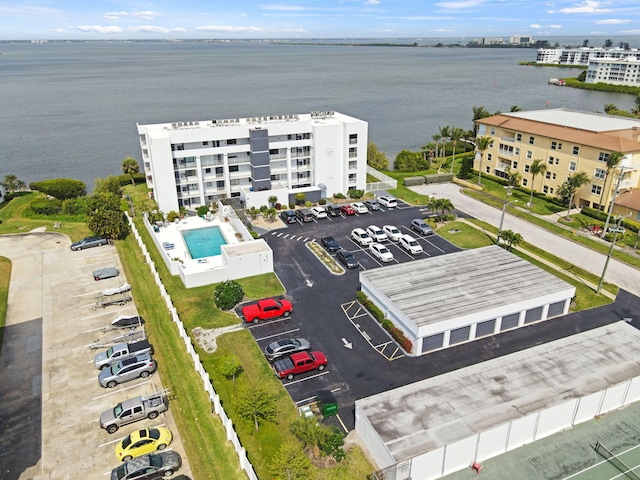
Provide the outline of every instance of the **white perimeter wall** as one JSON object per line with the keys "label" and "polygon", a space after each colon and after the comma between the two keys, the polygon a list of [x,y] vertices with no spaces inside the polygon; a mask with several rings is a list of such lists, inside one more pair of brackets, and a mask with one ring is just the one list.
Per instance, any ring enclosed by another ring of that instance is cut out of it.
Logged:
{"label": "white perimeter wall", "polygon": [[[431,480],[470,467],[474,461],[480,462],[558,432],[585,421],[592,419],[596,416],[640,400],[640,376],[591,395],[571,400],[531,414],[508,423],[415,457],[411,459],[411,480]],[[368,446],[372,445],[375,450],[371,452],[376,458],[380,450],[381,439],[371,442],[371,434],[365,426],[368,422],[363,422],[356,415],[356,429]]]}

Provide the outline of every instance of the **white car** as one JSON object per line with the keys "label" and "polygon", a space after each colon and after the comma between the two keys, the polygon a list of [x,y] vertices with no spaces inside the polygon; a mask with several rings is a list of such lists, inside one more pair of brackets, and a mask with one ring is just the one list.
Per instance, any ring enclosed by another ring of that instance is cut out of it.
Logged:
{"label": "white car", "polygon": [[372,237],[374,241],[379,243],[384,242],[389,240],[388,236],[384,233],[382,229],[381,229],[375,225],[370,225],[366,230],[368,234]]}
{"label": "white car", "polygon": [[365,214],[369,212],[369,211],[365,204],[361,202],[356,202],[351,204],[351,206],[355,211],[358,214]]}
{"label": "white car", "polygon": [[390,225],[384,225],[382,228],[383,232],[387,235],[387,237],[393,241],[398,241],[402,235],[402,234],[399,230],[399,229],[394,226]]}
{"label": "white car", "polygon": [[406,235],[402,235],[399,242],[400,246],[413,255],[417,255],[423,252],[422,245],[415,239],[409,235],[405,234]]}
{"label": "white car", "polygon": [[383,206],[389,209],[397,207],[397,201],[394,197],[386,196],[381,196],[376,200]]}
{"label": "white car", "polygon": [[392,254],[387,247],[379,243],[372,243],[369,248],[371,254],[382,262],[386,263],[394,260],[393,254]]}
{"label": "white car", "polygon": [[117,286],[106,289],[102,291],[102,295],[106,296],[110,296],[130,291],[132,289],[131,285],[127,283],[124,283]]}
{"label": "white car", "polygon": [[360,245],[363,246],[369,245],[373,243],[373,240],[366,231],[361,228],[357,228],[352,230],[351,234],[351,238]]}
{"label": "white car", "polygon": [[311,207],[310,211],[312,214],[316,219],[327,218],[327,213],[324,207],[321,206]]}

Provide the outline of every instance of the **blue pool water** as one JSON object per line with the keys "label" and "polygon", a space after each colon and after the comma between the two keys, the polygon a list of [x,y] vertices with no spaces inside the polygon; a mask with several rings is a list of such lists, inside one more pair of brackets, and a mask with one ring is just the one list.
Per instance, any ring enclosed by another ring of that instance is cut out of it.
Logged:
{"label": "blue pool water", "polygon": [[221,251],[221,246],[227,243],[219,227],[215,226],[200,229],[188,230],[181,232],[191,256],[194,259],[220,255]]}

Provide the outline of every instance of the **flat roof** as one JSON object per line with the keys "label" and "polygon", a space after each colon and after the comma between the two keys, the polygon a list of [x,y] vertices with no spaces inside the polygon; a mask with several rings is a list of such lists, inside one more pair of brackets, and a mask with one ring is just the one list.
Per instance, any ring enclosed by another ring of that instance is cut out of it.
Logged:
{"label": "flat roof", "polygon": [[452,443],[572,399],[589,395],[640,375],[640,331],[625,322],[621,321],[497,358],[356,401],[356,406],[367,418],[395,460],[399,462]]}
{"label": "flat roof", "polygon": [[495,245],[476,249],[467,250],[411,262],[361,272],[360,276],[367,279],[377,291],[381,293],[418,326],[433,324],[506,305],[515,304],[574,287],[542,269]]}
{"label": "flat roof", "polygon": [[629,129],[636,127],[640,127],[640,120],[636,119],[621,117],[599,113],[574,110],[563,108],[551,109],[503,113],[503,115],[567,127],[598,132],[604,132]]}

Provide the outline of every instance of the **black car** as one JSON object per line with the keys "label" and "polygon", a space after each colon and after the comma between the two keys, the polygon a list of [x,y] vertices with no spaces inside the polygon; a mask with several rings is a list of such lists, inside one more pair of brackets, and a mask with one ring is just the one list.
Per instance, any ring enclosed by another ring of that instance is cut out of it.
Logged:
{"label": "black car", "polygon": [[329,252],[334,253],[338,251],[342,248],[339,244],[334,238],[334,237],[329,236],[321,238],[321,242],[322,246],[326,248]]}
{"label": "black car", "polygon": [[298,222],[297,221],[297,219],[295,211],[291,210],[285,210],[280,213],[280,216],[283,222],[289,224]]}
{"label": "black car", "polygon": [[347,250],[341,250],[337,252],[336,256],[348,269],[354,268],[358,268],[359,264],[356,258],[353,253]]}
{"label": "black car", "polygon": [[86,237],[76,242],[72,243],[70,247],[72,251],[78,251],[83,249],[105,245],[108,243],[108,239],[106,237],[98,236],[92,236],[90,237]]}
{"label": "black car", "polygon": [[327,213],[331,216],[333,217],[337,217],[341,216],[341,209],[339,205],[328,205],[326,208]]}
{"label": "black car", "polygon": [[367,208],[371,211],[375,211],[380,210],[380,204],[375,200],[366,200],[363,202]]}

